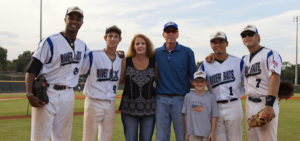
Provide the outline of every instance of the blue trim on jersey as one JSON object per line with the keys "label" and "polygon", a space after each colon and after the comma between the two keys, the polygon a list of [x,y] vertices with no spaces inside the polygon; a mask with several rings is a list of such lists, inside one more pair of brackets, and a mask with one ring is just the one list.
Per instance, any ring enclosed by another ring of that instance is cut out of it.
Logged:
{"label": "blue trim on jersey", "polygon": [[53,55],[53,44],[50,38],[47,38],[46,41],[48,42],[50,49],[51,56],[48,62],[47,63],[47,64],[51,63]]}
{"label": "blue trim on jersey", "polygon": [[45,39],[43,38],[39,41],[38,45]]}
{"label": "blue trim on jersey", "polygon": [[90,74],[91,66],[92,68],[93,57],[93,53],[91,51],[89,54],[89,60],[90,66],[89,64],[88,76]]}
{"label": "blue trim on jersey", "polygon": [[[244,64],[243,58],[242,60],[241,58],[240,67],[240,71],[242,71]],[[244,57],[244,56],[243,55],[243,57]]]}
{"label": "blue trim on jersey", "polygon": [[243,61],[244,59],[246,55],[245,54],[242,58]]}
{"label": "blue trim on jersey", "polygon": [[203,63],[200,67],[202,71],[205,71],[204,65]]}
{"label": "blue trim on jersey", "polygon": [[84,58],[87,56],[86,53],[87,47],[85,43],[85,47]]}
{"label": "blue trim on jersey", "polygon": [[281,62],[282,64],[282,59],[280,55],[281,54],[278,54]]}
{"label": "blue trim on jersey", "polygon": [[273,52],[271,50],[267,55],[266,63],[267,65],[267,69],[269,70],[268,62],[268,58],[272,55],[273,55]]}

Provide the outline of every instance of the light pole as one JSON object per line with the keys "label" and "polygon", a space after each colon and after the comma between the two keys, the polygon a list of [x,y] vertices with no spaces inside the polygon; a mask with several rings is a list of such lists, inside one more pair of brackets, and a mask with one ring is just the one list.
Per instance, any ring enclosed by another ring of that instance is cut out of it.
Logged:
{"label": "light pole", "polygon": [[295,16],[294,19],[294,20],[296,23],[296,58],[295,73],[295,85],[297,85],[298,71],[298,24],[299,16]]}

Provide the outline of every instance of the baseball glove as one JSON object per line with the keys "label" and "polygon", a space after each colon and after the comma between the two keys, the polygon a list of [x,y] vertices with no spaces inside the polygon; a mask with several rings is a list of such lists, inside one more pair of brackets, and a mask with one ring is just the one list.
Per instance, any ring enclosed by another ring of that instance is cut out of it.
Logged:
{"label": "baseball glove", "polygon": [[34,81],[33,86],[33,95],[39,98],[39,100],[40,100],[46,103],[46,105],[49,101],[48,96],[46,92],[47,88],[47,82],[44,76],[42,75],[38,76]]}
{"label": "baseball glove", "polygon": [[262,117],[263,111],[262,109],[261,111],[254,115],[253,115],[249,118],[248,118],[247,122],[249,127],[248,130],[255,127],[259,127],[263,126],[267,123],[270,122],[274,117],[275,119],[275,114],[273,113],[272,112],[268,119],[260,118],[258,117]]}
{"label": "baseball glove", "polygon": [[281,82],[280,85],[278,93],[278,96],[279,100],[283,99],[287,99],[286,100],[293,96],[295,92],[295,88],[293,84],[288,82]]}

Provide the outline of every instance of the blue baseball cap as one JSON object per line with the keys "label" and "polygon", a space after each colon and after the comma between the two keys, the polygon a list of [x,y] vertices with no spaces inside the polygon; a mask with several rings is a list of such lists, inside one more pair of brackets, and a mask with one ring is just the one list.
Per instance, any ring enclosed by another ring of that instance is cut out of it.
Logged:
{"label": "blue baseball cap", "polygon": [[164,25],[164,29],[162,30],[164,30],[168,27],[172,27],[176,28],[177,31],[178,29],[178,25],[174,22],[170,21],[168,22]]}

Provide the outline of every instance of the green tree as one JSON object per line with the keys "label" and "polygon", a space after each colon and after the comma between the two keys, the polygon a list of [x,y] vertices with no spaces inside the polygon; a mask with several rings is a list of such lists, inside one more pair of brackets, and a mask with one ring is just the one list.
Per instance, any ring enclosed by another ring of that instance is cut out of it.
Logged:
{"label": "green tree", "polygon": [[197,69],[200,67],[203,62],[204,61],[201,61],[196,63]]}
{"label": "green tree", "polygon": [[7,71],[7,49],[3,48],[0,46],[0,71]]}
{"label": "green tree", "polygon": [[285,81],[292,82],[294,83],[295,73],[295,65],[290,64],[292,63],[287,62],[283,62],[282,65],[281,80],[281,81]]}
{"label": "green tree", "polygon": [[24,51],[23,53],[18,56],[18,59],[16,65],[16,71],[19,72],[25,72],[30,62],[33,52],[28,51]]}
{"label": "green tree", "polygon": [[8,59],[7,64],[7,71],[11,72],[15,72],[17,67],[16,68],[17,64],[17,61],[19,60],[16,59],[12,61],[9,61]]}

